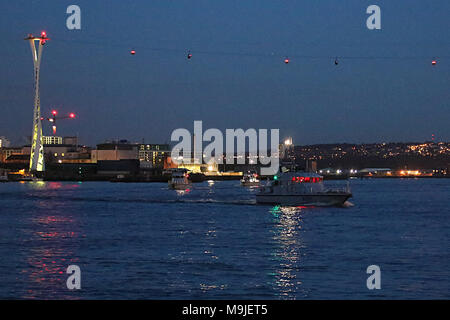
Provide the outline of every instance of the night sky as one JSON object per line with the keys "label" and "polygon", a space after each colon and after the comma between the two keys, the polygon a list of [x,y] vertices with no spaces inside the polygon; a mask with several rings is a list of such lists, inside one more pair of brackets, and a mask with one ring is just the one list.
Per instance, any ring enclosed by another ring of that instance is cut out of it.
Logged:
{"label": "night sky", "polygon": [[[399,1],[362,0],[278,1],[270,0],[248,1],[177,0],[151,1],[43,1],[15,0],[2,2],[0,8],[1,51],[0,86],[0,136],[6,136],[16,144],[24,143],[32,128],[33,90],[32,60],[29,44],[22,39],[29,33],[38,34],[45,29],[51,40],[44,49],[41,76],[41,106],[43,115],[49,115],[53,107],[63,114],[74,111],[78,116],[77,120],[61,122],[58,128],[58,135],[79,135],[82,143],[93,145],[108,139],[124,139],[154,143],[169,142],[171,132],[178,127],[193,131],[193,120],[203,120],[204,128],[280,128],[280,137],[293,136],[295,144],[347,142],[429,141],[434,133],[438,140],[450,141],[450,2],[417,0]],[[66,27],[66,7],[72,4],[80,5],[82,12],[82,31],[69,31]],[[382,8],[382,30],[371,31],[366,28],[366,8],[373,3]],[[334,65],[334,56],[360,58],[356,59],[341,59],[338,66]],[[49,135],[52,128],[44,122],[44,134]],[[194,56],[188,61],[185,56],[189,48]],[[292,61],[286,66],[283,62],[285,55]],[[430,65],[433,58],[439,59],[437,66]],[[382,59],[360,59],[364,57],[386,57]],[[136,49],[136,55],[130,55],[130,49]]]}

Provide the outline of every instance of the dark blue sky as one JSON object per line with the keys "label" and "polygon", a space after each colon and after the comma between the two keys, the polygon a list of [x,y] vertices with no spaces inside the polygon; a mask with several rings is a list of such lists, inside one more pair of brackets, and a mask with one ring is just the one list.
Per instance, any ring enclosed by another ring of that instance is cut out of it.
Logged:
{"label": "dark blue sky", "polygon": [[[450,1],[313,0],[307,1],[214,1],[210,0],[170,1],[42,1],[16,0],[3,2],[0,11],[1,49],[0,88],[0,133],[19,143],[22,137],[31,134],[33,94],[32,60],[29,45],[22,39],[29,33],[37,34],[44,28],[51,39],[44,51],[41,75],[41,106],[44,115],[56,107],[60,113],[77,112],[79,119],[61,123],[58,129],[61,135],[79,135],[83,142],[89,144],[117,138],[157,143],[169,141],[172,130],[182,127],[192,130],[193,120],[203,120],[204,128],[280,128],[281,137],[292,135],[296,144],[343,142],[420,141],[430,139],[433,132],[439,140],[450,140],[450,31]],[[369,4],[378,4],[382,10],[382,31],[371,31],[366,28],[366,9]],[[82,31],[66,30],[66,7],[71,4],[80,5],[82,12]],[[327,56],[386,57],[416,57],[416,59],[343,59],[337,68]],[[190,48],[194,55],[190,62],[186,60],[184,52]],[[432,57],[441,57],[436,67],[431,66]],[[288,66],[282,62],[286,55],[292,59]],[[46,122],[43,133],[50,134],[50,127]],[[132,47],[138,52],[134,57],[128,53]]]}

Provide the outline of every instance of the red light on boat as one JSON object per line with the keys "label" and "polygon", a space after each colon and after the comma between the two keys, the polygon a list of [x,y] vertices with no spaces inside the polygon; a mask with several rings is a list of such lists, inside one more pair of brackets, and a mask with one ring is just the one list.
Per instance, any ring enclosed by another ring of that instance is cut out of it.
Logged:
{"label": "red light on boat", "polygon": [[44,31],[41,32],[41,37],[44,38],[48,37],[47,36],[46,32]]}

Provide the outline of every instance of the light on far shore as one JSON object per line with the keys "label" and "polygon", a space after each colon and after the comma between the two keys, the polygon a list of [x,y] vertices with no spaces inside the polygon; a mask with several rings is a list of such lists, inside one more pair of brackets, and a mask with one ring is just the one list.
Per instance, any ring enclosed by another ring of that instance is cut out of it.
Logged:
{"label": "light on far shore", "polygon": [[293,143],[292,138],[290,137],[286,139],[285,140],[284,142],[285,146],[291,146]]}

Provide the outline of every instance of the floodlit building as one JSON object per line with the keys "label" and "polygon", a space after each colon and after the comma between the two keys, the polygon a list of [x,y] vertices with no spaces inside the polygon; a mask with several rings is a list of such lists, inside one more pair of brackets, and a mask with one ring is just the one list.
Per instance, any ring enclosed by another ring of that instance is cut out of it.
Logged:
{"label": "floodlit building", "polygon": [[278,149],[279,154],[279,158],[282,160],[291,160],[289,161],[295,160],[294,151],[294,146],[292,137],[287,137],[283,143],[279,144],[279,151]]}

